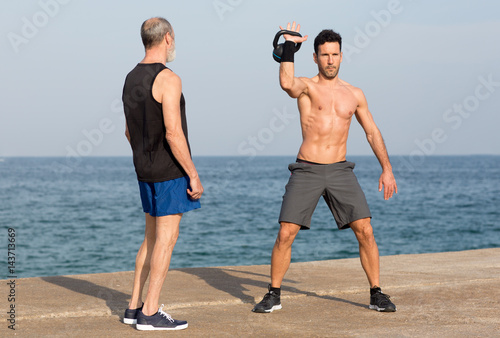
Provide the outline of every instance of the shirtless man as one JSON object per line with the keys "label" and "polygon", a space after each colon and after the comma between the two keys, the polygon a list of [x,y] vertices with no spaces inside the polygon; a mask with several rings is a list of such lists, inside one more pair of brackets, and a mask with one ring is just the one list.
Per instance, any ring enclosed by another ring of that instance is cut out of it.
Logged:
{"label": "shirtless man", "polygon": [[[366,99],[361,89],[355,87],[340,79],[338,73],[342,59],[340,35],[330,30],[323,30],[314,41],[314,61],[318,66],[319,74],[311,78],[299,77],[294,76],[293,52],[295,43],[301,43],[307,40],[307,36],[301,37],[284,34],[285,41],[279,74],[281,87],[289,96],[298,100],[303,141],[298,153],[297,162],[289,165],[291,174],[283,200],[279,221],[280,229],[272,252],[271,267],[271,283],[263,300],[254,307],[253,312],[268,313],[281,308],[280,296],[282,280],[290,265],[292,244],[300,229],[309,229],[312,215],[321,195],[332,212],[339,229],[352,228],[359,243],[360,259],[370,285],[370,308],[378,311],[395,312],[397,307],[389,300],[389,296],[381,292],[379,278],[379,255],[370,221],[371,215],[363,192],[353,172],[354,163],[346,161],[346,145],[351,120],[354,115],[365,131],[367,139],[382,168],[382,173],[379,180],[379,191],[384,190],[384,199],[390,199],[397,190],[397,186],[382,136],[374,121],[368,108]],[[294,23],[287,25],[287,30],[299,32],[301,26]]]}

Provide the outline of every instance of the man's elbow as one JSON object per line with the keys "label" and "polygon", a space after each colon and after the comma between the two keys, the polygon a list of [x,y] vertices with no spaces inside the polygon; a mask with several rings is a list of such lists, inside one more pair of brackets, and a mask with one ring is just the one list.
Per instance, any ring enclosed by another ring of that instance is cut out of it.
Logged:
{"label": "man's elbow", "polygon": [[293,98],[297,98],[298,96],[296,92],[293,87],[293,82],[289,82],[291,83],[281,83],[281,86],[282,90],[286,92],[289,96]]}
{"label": "man's elbow", "polygon": [[366,137],[369,142],[373,141],[375,138],[376,134],[376,130],[372,128],[369,130],[365,131],[366,133]]}
{"label": "man's elbow", "polygon": [[288,93],[289,93],[293,86],[293,81],[291,81],[281,80],[280,83],[281,89]]}
{"label": "man's elbow", "polygon": [[373,135],[371,134],[366,134],[366,138],[369,144],[372,144],[374,139]]}
{"label": "man's elbow", "polygon": [[176,131],[169,131],[167,130],[165,134],[165,138],[168,143],[168,144],[172,144],[178,141],[180,136],[180,134]]}
{"label": "man's elbow", "polygon": [[175,137],[175,134],[171,132],[166,131],[165,138],[166,140],[169,144],[174,141]]}
{"label": "man's elbow", "polygon": [[370,144],[374,142],[378,139],[380,139],[383,137],[378,129],[378,128],[375,127],[366,132],[366,137],[368,141]]}

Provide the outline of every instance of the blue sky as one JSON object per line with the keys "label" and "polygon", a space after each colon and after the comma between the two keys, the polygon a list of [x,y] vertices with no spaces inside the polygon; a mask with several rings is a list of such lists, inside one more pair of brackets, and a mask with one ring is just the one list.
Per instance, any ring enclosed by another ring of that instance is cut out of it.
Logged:
{"label": "blue sky", "polygon": [[[218,0],[196,1],[128,1],[28,0],[22,1],[5,1],[0,15],[1,41],[0,156],[129,156],[131,152],[123,133],[124,123],[120,100],[124,77],[144,56],[138,28],[145,19],[161,15],[171,21],[176,34],[177,60],[167,65],[182,77],[193,155],[295,155],[301,142],[297,104],[280,89],[278,81],[278,65],[271,57],[273,38],[280,26],[295,19],[309,37],[296,56],[296,75],[312,77],[318,72],[312,60],[313,39],[323,28],[332,28],[343,36],[344,61],[340,71],[340,78],[363,89],[376,122],[381,130],[390,154],[409,155],[476,154],[500,154],[500,137],[497,129],[500,124],[500,48],[498,42],[500,31],[500,4],[492,1],[426,1],[422,0],[360,1],[280,1]],[[358,155],[372,154],[362,130],[354,119],[348,145],[348,154]]]}

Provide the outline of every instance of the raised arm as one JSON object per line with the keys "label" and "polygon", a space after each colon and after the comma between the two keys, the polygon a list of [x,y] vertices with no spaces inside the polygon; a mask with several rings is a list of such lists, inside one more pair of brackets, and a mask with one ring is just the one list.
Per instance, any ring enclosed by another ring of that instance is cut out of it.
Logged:
{"label": "raised arm", "polygon": [[204,191],[196,169],[191,157],[185,136],[182,129],[182,122],[180,112],[180,102],[182,91],[182,86],[180,78],[174,73],[166,69],[159,74],[155,81],[153,89],[153,95],[158,95],[162,106],[164,123],[166,128],[166,139],[171,149],[174,156],[190,178],[190,189],[186,192],[194,199],[199,199]]}
{"label": "raised arm", "polygon": [[[290,48],[297,43],[301,43],[307,40],[307,35],[303,37],[293,36],[288,34],[284,34],[285,42],[279,75],[281,88],[292,98],[298,98],[299,96],[307,91],[307,86],[305,82],[294,76],[294,70],[293,53]],[[294,22],[293,22],[291,27],[289,22],[286,29],[289,30],[299,32],[301,27]],[[283,29],[281,25],[279,29]]]}
{"label": "raised arm", "polygon": [[361,89],[355,88],[354,93],[358,99],[358,106],[355,115],[358,121],[364,130],[368,141],[382,168],[382,173],[379,179],[379,192],[384,188],[384,199],[388,199],[392,197],[393,193],[397,193],[397,185],[392,171],[392,167],[389,158],[384,141],[380,132],[373,119],[372,115],[368,109],[367,101]]}

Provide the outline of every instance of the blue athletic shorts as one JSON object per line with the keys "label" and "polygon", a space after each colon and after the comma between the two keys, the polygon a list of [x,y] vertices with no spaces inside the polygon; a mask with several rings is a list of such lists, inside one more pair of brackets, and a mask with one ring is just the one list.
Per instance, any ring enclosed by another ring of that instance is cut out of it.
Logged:
{"label": "blue athletic shorts", "polygon": [[167,181],[154,183],[139,181],[140,193],[144,212],[149,214],[154,217],[164,216],[182,213],[184,213],[201,207],[200,201],[191,199],[187,192],[189,185],[189,178],[186,176],[180,178]]}

